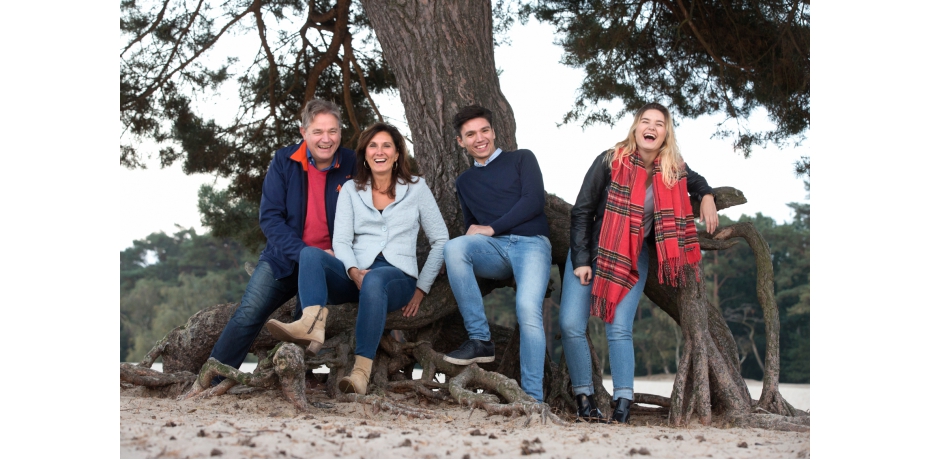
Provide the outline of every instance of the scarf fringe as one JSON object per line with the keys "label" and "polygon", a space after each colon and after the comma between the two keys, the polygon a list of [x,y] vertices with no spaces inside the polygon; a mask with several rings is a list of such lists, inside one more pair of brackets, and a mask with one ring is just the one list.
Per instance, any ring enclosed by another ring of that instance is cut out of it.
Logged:
{"label": "scarf fringe", "polygon": [[606,298],[599,297],[592,295],[590,305],[590,314],[600,318],[606,322],[611,323],[613,322],[616,308],[616,303],[614,303],[609,305]]}
{"label": "scarf fringe", "polygon": [[700,249],[699,245],[695,244],[686,247],[684,251],[686,254],[684,264],[681,257],[670,257],[663,261],[657,271],[658,279],[659,283],[678,288],[685,276],[685,267],[689,265],[694,273],[696,282],[700,282]]}

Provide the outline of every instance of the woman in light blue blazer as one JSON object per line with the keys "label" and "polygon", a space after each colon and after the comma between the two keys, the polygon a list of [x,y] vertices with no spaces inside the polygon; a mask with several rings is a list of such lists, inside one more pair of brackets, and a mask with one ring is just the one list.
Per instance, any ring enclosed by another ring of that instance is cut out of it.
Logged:
{"label": "woman in light blue blazer", "polygon": [[[356,150],[359,167],[354,182],[347,182],[341,190],[337,205],[333,239],[333,249],[336,257],[343,265],[341,273],[332,273],[324,268],[312,280],[308,275],[307,283],[318,291],[325,291],[327,284],[320,276],[344,276],[353,282],[359,306],[356,328],[355,362],[352,372],[338,383],[341,391],[365,394],[375,353],[385,326],[387,313],[403,308],[403,316],[416,316],[421,302],[439,273],[443,260],[443,247],[448,240],[448,231],[434,197],[423,179],[412,175],[407,164],[407,152],[404,139],[396,127],[383,123],[375,123],[362,133]],[[416,246],[418,233],[421,225],[432,247],[421,271],[417,271]],[[320,292],[316,295],[324,302],[328,293]],[[304,281],[304,265],[301,263],[301,286]]]}

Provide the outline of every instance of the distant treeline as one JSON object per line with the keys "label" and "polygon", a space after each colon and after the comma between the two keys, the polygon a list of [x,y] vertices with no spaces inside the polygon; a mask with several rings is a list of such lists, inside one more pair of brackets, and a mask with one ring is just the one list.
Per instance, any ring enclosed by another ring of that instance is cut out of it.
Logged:
{"label": "distant treeline", "polygon": [[[250,252],[234,241],[215,239],[208,234],[199,236],[192,228],[169,236],[159,231],[120,253],[121,326],[120,361],[139,361],[159,339],[199,310],[219,303],[238,302],[248,281],[243,265],[247,262],[257,262],[257,253]],[[809,383],[810,357],[810,269],[810,209],[808,204],[790,203],[795,214],[792,222],[779,224],[765,215],[741,216],[739,222],[751,221],[768,242],[772,255],[775,278],[775,293],[781,321],[781,382]],[[722,309],[737,342],[744,378],[762,379],[762,361],[765,355],[764,323],[756,295],[756,270],[754,256],[747,243],[742,241],[729,250],[705,252],[703,278],[712,302]],[[634,326],[636,375],[676,372],[683,343],[680,330],[671,318],[643,295]],[[551,273],[556,288],[544,304],[544,319],[550,356],[557,361],[561,358],[558,317],[561,282],[558,269],[554,266]],[[484,298],[489,321],[511,327],[516,324],[513,289],[502,288]],[[588,323],[595,349],[609,374],[606,339],[602,321],[593,317]],[[733,223],[728,217],[721,216],[721,226]]]}

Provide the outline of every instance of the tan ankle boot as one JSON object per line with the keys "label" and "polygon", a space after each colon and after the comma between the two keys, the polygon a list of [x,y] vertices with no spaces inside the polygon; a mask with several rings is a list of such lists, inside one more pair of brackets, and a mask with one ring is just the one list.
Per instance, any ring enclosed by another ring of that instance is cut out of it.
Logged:
{"label": "tan ankle boot", "polygon": [[369,381],[372,364],[372,360],[362,356],[356,355],[354,365],[350,374],[339,381],[339,389],[345,393],[356,393],[361,395],[365,395],[367,390],[367,385]]}
{"label": "tan ankle boot", "polygon": [[319,352],[325,339],[325,326],[328,313],[327,308],[316,305],[303,308],[301,319],[292,323],[283,323],[274,319],[270,320],[266,324],[267,329],[275,339],[293,343],[307,347],[307,351],[315,355]]}

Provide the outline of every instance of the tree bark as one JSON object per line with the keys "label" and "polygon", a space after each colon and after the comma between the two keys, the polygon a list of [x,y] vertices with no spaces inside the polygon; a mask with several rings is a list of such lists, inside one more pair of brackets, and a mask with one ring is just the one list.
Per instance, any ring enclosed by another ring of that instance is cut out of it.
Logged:
{"label": "tree bark", "polygon": [[511,106],[501,91],[495,63],[492,31],[491,2],[487,0],[465,0],[450,2],[403,0],[362,0],[361,2],[380,43],[385,57],[396,78],[397,86],[411,132],[417,164],[434,194],[452,238],[464,233],[462,213],[455,191],[455,178],[471,166],[472,160],[456,142],[452,119],[462,107],[475,104],[491,109],[497,146],[505,150],[516,149],[516,125]]}

